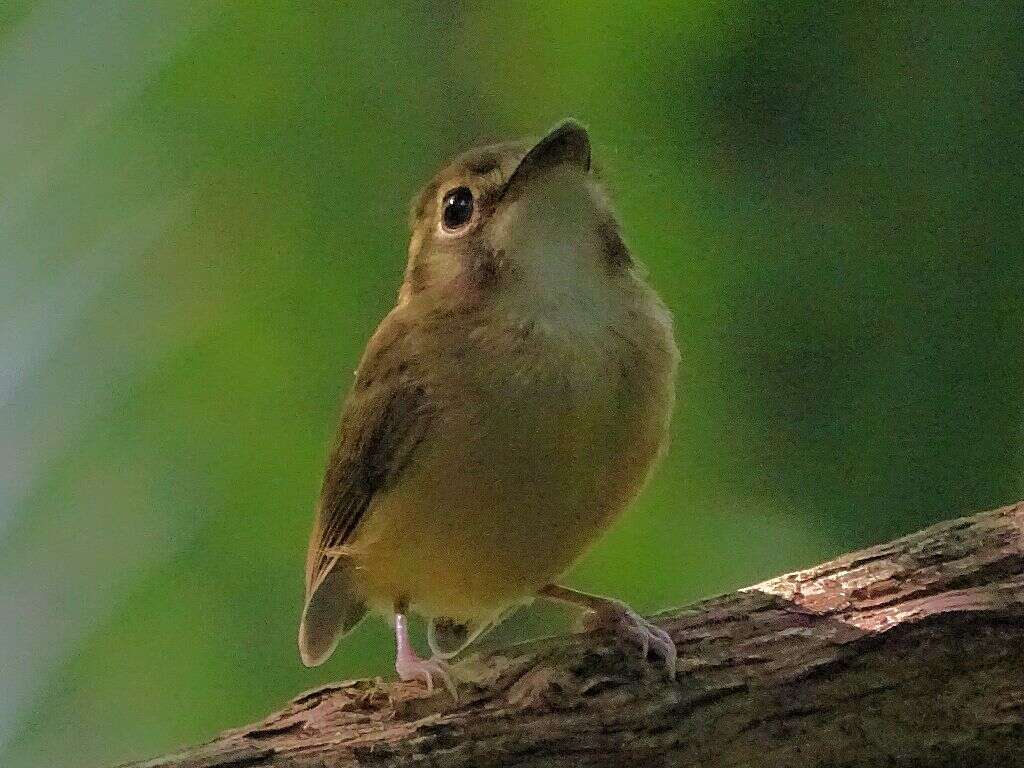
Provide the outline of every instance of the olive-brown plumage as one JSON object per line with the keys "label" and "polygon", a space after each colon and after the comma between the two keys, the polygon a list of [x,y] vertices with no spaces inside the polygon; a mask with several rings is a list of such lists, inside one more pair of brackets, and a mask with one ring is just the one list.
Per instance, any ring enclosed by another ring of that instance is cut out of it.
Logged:
{"label": "olive-brown plumage", "polygon": [[677,356],[668,313],[631,258],[606,197],[590,170],[590,140],[582,126],[568,120],[537,142],[489,145],[462,155],[430,181],[414,204],[408,265],[397,303],[371,338],[346,401],[324,479],[307,560],[306,601],[298,640],[305,663],[320,664],[369,609],[395,615],[399,674],[405,679],[450,680],[442,659],[419,660],[407,640],[405,613],[414,610],[430,619],[429,642],[437,657],[450,657],[517,604],[538,595],[585,605],[646,647],[649,642],[672,669],[675,654],[670,640],[619,603],[560,588],[553,583],[635,498],[667,441]]}

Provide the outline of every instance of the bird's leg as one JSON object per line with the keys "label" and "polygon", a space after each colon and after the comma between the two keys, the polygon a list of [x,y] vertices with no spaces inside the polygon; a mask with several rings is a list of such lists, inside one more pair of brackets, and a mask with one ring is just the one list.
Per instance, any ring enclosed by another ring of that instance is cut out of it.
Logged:
{"label": "bird's leg", "polygon": [[587,624],[588,629],[606,628],[614,630],[619,636],[640,646],[645,658],[651,650],[664,661],[665,668],[671,679],[676,677],[677,652],[674,642],[668,633],[642,617],[622,602],[614,599],[593,595],[551,583],[540,590],[538,595],[551,600],[585,608],[589,613]]}
{"label": "bird's leg", "polygon": [[433,679],[435,675],[439,677],[454,699],[458,699],[456,687],[447,664],[443,659],[435,658],[425,660],[420,658],[412,647],[409,636],[407,618],[404,608],[396,606],[394,621],[396,641],[396,660],[395,667],[400,679],[404,681],[422,680],[426,685],[428,692],[433,693]]}

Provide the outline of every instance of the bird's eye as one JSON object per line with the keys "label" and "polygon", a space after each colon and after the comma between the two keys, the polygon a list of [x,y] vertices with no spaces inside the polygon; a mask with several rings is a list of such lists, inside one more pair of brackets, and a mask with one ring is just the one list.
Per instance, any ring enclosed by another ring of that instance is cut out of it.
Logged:
{"label": "bird's eye", "polygon": [[450,191],[444,196],[442,204],[442,225],[446,231],[454,232],[466,226],[472,218],[474,207],[474,197],[470,189],[466,187],[459,187]]}

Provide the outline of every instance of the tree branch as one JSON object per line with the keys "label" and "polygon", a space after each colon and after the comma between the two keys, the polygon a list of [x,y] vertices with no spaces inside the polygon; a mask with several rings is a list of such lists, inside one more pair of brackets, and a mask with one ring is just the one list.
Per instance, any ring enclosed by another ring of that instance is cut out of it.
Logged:
{"label": "tree branch", "polygon": [[365,680],[339,683],[305,693],[260,723],[226,732],[207,745],[133,766],[207,768],[349,766],[677,766],[1022,766],[1024,757],[1024,502],[1013,506],[944,523],[899,540],[659,616],[657,622],[672,634],[680,651],[681,673],[674,683],[603,633],[580,634],[511,647],[460,664],[461,698],[456,704],[443,692],[427,698],[419,685]]}

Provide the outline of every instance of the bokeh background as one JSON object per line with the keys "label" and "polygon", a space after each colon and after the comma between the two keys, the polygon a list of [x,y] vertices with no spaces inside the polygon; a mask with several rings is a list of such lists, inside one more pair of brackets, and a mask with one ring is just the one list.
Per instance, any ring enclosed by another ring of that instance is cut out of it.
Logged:
{"label": "bokeh background", "polygon": [[[1024,65],[1020,3],[656,2],[352,3],[6,0],[0,4],[0,765],[97,766],[163,751],[258,717],[299,691],[332,679],[390,673],[392,654],[387,625],[370,619],[321,670],[302,669],[294,646],[305,542],[336,409],[366,339],[393,301],[404,263],[408,200],[438,164],[479,137],[536,135],[569,114],[588,124],[632,246],[674,312],[684,359],[672,451],[639,504],[570,575],[570,582],[654,609],[718,593],[946,518],[1022,497]],[[502,640],[548,631],[562,618],[531,610],[501,629]]]}

